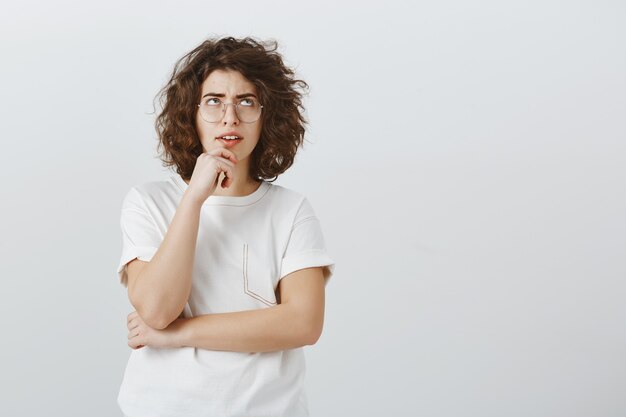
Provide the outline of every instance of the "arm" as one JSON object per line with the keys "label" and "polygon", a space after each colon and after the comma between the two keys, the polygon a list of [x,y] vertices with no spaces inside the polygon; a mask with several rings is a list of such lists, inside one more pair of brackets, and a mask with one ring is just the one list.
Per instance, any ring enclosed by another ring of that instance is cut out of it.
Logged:
{"label": "arm", "polygon": [[190,296],[192,272],[199,222],[199,218],[202,204],[185,192],[164,238],[157,251],[149,262],[134,260],[128,264],[128,290],[129,300],[139,314],[149,326],[155,329],[163,329],[179,316]]}
{"label": "arm", "polygon": [[321,267],[300,269],[284,277],[279,283],[281,304],[272,307],[255,310],[205,315],[179,320],[172,324],[177,346],[191,346],[211,350],[219,350],[243,352],[264,352],[291,349],[316,343],[320,336],[323,328],[325,295],[325,282]]}

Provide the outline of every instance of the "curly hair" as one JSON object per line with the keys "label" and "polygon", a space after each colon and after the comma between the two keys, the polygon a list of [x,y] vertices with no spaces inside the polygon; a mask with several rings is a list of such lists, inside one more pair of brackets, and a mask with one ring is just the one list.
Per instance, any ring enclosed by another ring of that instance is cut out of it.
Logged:
{"label": "curly hair", "polygon": [[203,150],[195,125],[197,105],[200,101],[201,85],[213,70],[237,70],[257,88],[259,100],[264,106],[261,117],[262,123],[260,138],[250,157],[250,176],[254,179],[263,179],[273,181],[293,164],[298,147],[303,146],[306,120],[303,114],[302,93],[296,88],[309,89],[308,83],[294,78],[294,71],[285,65],[281,56],[277,51],[278,45],[276,41],[261,42],[249,37],[237,39],[230,36],[219,39],[207,39],[176,62],[170,80],[159,91],[155,99],[159,98],[162,110],[156,119],[155,125],[158,136],[158,152],[164,167],[174,166],[178,174],[187,181],[191,178],[197,158]]}

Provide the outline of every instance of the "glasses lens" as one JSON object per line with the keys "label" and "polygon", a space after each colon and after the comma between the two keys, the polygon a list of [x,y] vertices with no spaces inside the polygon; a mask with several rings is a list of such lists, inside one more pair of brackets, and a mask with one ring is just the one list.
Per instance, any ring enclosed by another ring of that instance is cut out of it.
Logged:
{"label": "glasses lens", "polygon": [[214,122],[219,121],[222,117],[223,113],[222,108],[222,104],[220,103],[215,104],[215,100],[211,101],[206,101],[202,102],[200,107],[201,115],[204,120],[208,122]]}
{"label": "glasses lens", "polygon": [[[256,121],[260,116],[262,107],[260,106],[258,102],[252,99],[247,98],[240,100],[236,108],[237,117],[243,122],[250,123]],[[224,112],[224,106],[222,102],[214,98],[210,98],[202,102],[200,106],[201,115],[204,120],[208,122],[218,122],[223,118]]]}
{"label": "glasses lens", "polygon": [[259,104],[255,100],[251,99],[245,99],[240,101],[237,107],[237,114],[239,119],[244,122],[253,122],[257,120],[260,116],[261,108]]}

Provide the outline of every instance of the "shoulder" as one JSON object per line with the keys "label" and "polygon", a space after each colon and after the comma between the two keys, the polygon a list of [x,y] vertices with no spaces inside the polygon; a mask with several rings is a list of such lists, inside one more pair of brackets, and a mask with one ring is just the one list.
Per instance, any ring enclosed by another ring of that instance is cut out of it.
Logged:
{"label": "shoulder", "polygon": [[307,196],[302,192],[277,184],[271,184],[272,189],[273,199],[279,203],[289,214],[288,217],[291,217],[295,222],[309,217],[314,217],[315,215],[313,208]]}
{"label": "shoulder", "polygon": [[308,203],[307,197],[302,193],[293,189],[278,184],[270,183],[273,199],[289,207],[298,209],[300,207],[304,204]]}
{"label": "shoulder", "polygon": [[166,180],[161,180],[151,181],[135,184],[128,189],[123,199],[122,207],[142,206],[144,207],[154,205],[164,201],[169,197],[173,197],[181,193],[171,178]]}
{"label": "shoulder", "polygon": [[283,200],[294,201],[299,201],[305,198],[303,194],[293,189],[277,184],[268,182],[271,188],[271,190],[275,197]]}

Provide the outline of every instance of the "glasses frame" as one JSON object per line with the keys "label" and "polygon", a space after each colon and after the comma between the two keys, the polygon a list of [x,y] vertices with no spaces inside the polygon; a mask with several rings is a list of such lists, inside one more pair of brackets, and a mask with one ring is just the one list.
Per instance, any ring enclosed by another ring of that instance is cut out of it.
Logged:
{"label": "glasses frame", "polygon": [[[235,106],[235,112],[239,120],[244,123],[253,123],[257,122],[260,118],[262,113],[263,105],[260,105],[260,109],[258,118],[254,121],[248,122],[242,120],[238,112],[240,103],[231,103],[221,102],[222,106],[222,115],[220,119],[216,121],[212,122],[205,119],[202,112],[201,108],[202,102],[196,105],[199,109],[201,117],[205,122],[210,123],[217,123],[221,122],[224,117],[226,113],[226,106],[231,105]],[[242,99],[243,100],[246,98]]]}

